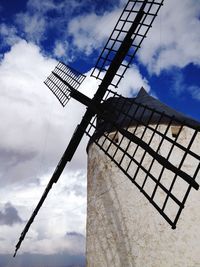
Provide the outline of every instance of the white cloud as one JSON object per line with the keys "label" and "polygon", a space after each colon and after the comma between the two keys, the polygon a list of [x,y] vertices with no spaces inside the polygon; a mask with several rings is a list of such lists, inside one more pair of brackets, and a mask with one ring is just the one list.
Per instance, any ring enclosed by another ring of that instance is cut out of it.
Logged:
{"label": "white cloud", "polygon": [[[68,21],[71,17],[74,11],[81,8],[85,4],[84,1],[77,1],[79,0],[70,1],[66,0],[58,2],[59,1],[51,0],[40,1],[36,0],[29,0],[26,5],[26,9],[22,12],[16,14],[14,18],[15,24],[19,31],[21,36],[27,40],[33,42],[40,45],[43,41],[48,39],[49,43],[51,43],[55,37],[52,38],[52,32],[54,36],[56,31],[57,35],[58,33],[57,39],[61,40],[64,42],[67,38],[66,30]],[[62,49],[59,43],[53,52],[60,54]],[[53,12],[53,16],[49,15]]]}
{"label": "white cloud", "polygon": [[16,27],[12,26],[9,26],[4,23],[1,23],[0,26],[0,36],[2,37],[2,41],[1,46],[7,46],[7,45],[11,46],[15,44],[17,42],[21,40],[17,33],[17,31]]}
{"label": "white cloud", "polygon": [[150,86],[148,82],[144,76],[143,78],[137,66],[136,65],[132,65],[127,71],[126,73],[126,77],[125,78],[121,80],[119,87],[119,93],[127,97],[135,96],[141,88],[143,86],[148,93],[150,90]]}
{"label": "white cloud", "polygon": [[32,12],[37,12],[41,14],[47,13],[48,12],[52,10],[54,10],[60,8],[61,4],[62,3],[57,4],[59,3],[54,3],[54,1],[52,0],[39,1],[37,0],[31,0],[31,1],[29,0],[27,3],[27,10],[31,11]]}
{"label": "white cloud", "polygon": [[11,226],[17,223],[21,223],[22,221],[18,214],[18,212],[12,204],[8,202],[8,203],[4,204],[6,205],[4,206],[2,212],[0,209],[0,225],[7,225]]}
{"label": "white cloud", "polygon": [[53,53],[54,53],[54,56],[59,58],[64,57],[67,53],[68,49],[68,45],[69,44],[58,41],[56,41]]}
{"label": "white cloud", "polygon": [[[69,172],[62,177],[62,178],[53,188],[31,227],[19,251],[19,255],[25,252],[44,254],[53,254],[63,252],[67,252],[77,254],[84,250],[83,243],[77,244],[75,249],[69,239],[66,239],[65,234],[67,232],[75,231],[85,235],[86,209],[86,178],[84,173],[78,172]],[[19,224],[15,224],[11,227],[2,225],[0,229],[0,235],[2,239],[0,241],[0,253],[9,253],[14,251],[14,246],[17,242],[26,223],[43,192],[49,177],[41,177],[41,181],[43,178],[43,186],[33,184],[29,185],[23,184],[17,187],[12,185],[9,186],[9,190],[1,189],[1,199],[7,200],[11,198],[18,211],[19,216],[23,219],[23,223]],[[75,188],[77,184],[82,187],[79,191]],[[1,207],[6,206],[2,202]]]}
{"label": "white cloud", "polygon": [[15,16],[15,23],[19,30],[22,36],[26,38],[26,40],[34,42],[38,44],[47,37],[47,33],[46,33],[50,25],[52,28],[52,21],[54,25],[54,28],[56,24],[57,25],[54,18],[49,19],[48,16],[48,12],[51,11],[62,11],[61,4],[54,3],[54,1],[53,0],[49,0],[41,1],[34,0],[32,1],[28,1],[26,6],[26,10],[23,12],[17,13]]}
{"label": "white cloud", "polygon": [[71,13],[76,9],[79,7],[80,9],[80,7],[85,5],[85,3],[84,1],[76,0],[71,1],[65,0],[60,1],[50,0],[41,1],[35,0],[28,0],[27,5],[27,11],[32,12],[38,13],[42,15],[44,15],[48,13],[50,11],[54,10],[54,12],[60,12]]}
{"label": "white cloud", "polygon": [[184,77],[182,73],[179,69],[174,69],[174,71],[172,73],[172,80],[171,89],[176,95],[180,95],[182,92],[186,90],[186,86],[184,81]]}
{"label": "white cloud", "polygon": [[161,9],[158,17],[149,33],[148,38],[144,40],[143,47],[139,54],[139,58],[143,64],[147,66],[150,73],[154,73],[159,74],[163,70],[169,69],[174,66],[182,68],[191,63],[200,65],[199,42],[200,44],[200,25],[199,16],[200,8],[199,1],[193,0],[178,0],[175,2],[172,0],[165,0],[164,5]]}
{"label": "white cloud", "polygon": [[37,13],[33,14],[25,13],[20,13],[16,15],[16,22],[21,29],[24,33],[27,39],[27,40],[36,42],[37,43],[38,43],[43,39],[45,38],[45,32],[47,25],[47,23],[46,18]]}
{"label": "white cloud", "polygon": [[[4,55],[4,58],[1,63],[0,69],[1,99],[0,112],[2,120],[0,127],[2,135],[1,139],[0,152],[1,158],[7,155],[5,166],[2,166],[4,172],[1,175],[7,174],[7,181],[3,181],[8,183],[12,180],[22,180],[20,179],[31,177],[34,169],[37,168],[36,159],[41,152],[40,148],[45,137],[45,129],[52,127],[52,123],[48,122],[48,113],[49,111],[47,107],[50,102],[50,98],[46,89],[42,82],[56,62],[52,60],[42,57],[38,48],[32,44],[29,44],[24,41],[22,41],[12,47],[11,51]],[[23,176],[22,169],[24,172]]]}
{"label": "white cloud", "polygon": [[83,93],[89,97],[92,98],[94,95],[96,91],[97,90],[100,83],[100,81],[90,76],[93,69],[89,70],[86,74],[85,72],[86,78],[83,84],[79,87],[79,91]]}
{"label": "white cloud", "polygon": [[188,93],[190,94],[192,98],[196,100],[200,100],[200,87],[194,84],[192,84],[188,85],[185,80],[185,78],[183,74],[180,69],[176,68],[174,68],[172,73],[171,76],[171,89],[175,95],[180,96],[183,92]]}
{"label": "white cloud", "polygon": [[193,85],[194,86],[190,86],[188,89],[191,94],[193,98],[193,99],[200,100],[200,87]]}
{"label": "white cloud", "polygon": [[100,48],[112,31],[113,28],[116,23],[121,11],[120,9],[115,9],[115,10],[110,13],[111,12],[105,12],[104,15],[100,16],[95,14],[96,13],[92,13],[88,15],[81,15],[71,20],[68,26],[68,31],[71,36],[73,36],[73,43],[80,51],[84,51],[87,55],[93,52],[93,50]]}

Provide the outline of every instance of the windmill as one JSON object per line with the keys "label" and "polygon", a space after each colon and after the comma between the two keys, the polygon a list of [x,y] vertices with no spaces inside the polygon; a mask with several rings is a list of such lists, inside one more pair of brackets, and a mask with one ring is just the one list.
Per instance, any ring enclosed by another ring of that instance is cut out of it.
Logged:
{"label": "windmill", "polygon": [[[189,193],[192,188],[199,190],[199,185],[195,180],[200,169],[199,154],[193,150],[193,145],[200,129],[199,123],[187,119],[179,113],[172,114],[170,110],[166,107],[161,112],[156,103],[146,95],[143,88],[135,99],[126,98],[118,94],[115,90],[118,86],[125,73],[130,66],[136,54],[153,23],[160,9],[163,4],[164,0],[128,0],[128,1],[119,19],[98,59],[91,76],[101,81],[100,85],[92,100],[77,90],[84,80],[85,76],[74,69],[61,62],[56,66],[54,70],[46,80],[45,83],[64,107],[70,99],[73,98],[88,107],[80,123],[77,127],[45,190],[39,202],[24,229],[16,246],[14,258],[18,250],[38,212],[52,187],[58,180],[67,163],[71,161],[76,150],[84,134],[90,137],[90,141],[96,144],[99,149],[103,151],[142,193],[171,226],[174,230]],[[194,131],[186,148],[179,143],[179,136],[183,127],[190,127]],[[188,155],[198,161],[193,172],[189,173],[181,168]],[[185,184],[184,194],[181,200],[172,192],[173,186],[181,179]],[[171,218],[165,211],[165,207],[169,200],[173,200],[177,206],[176,212]],[[178,148],[182,152],[180,162],[178,166],[173,163],[170,158],[174,148]],[[167,195],[161,208],[156,201],[155,196],[158,189],[163,191]],[[171,147],[167,156],[160,155],[159,149],[164,142],[171,142]],[[162,182],[163,173],[166,169],[171,171],[171,182],[168,188]],[[141,125],[144,127],[140,138],[136,134],[136,130],[131,131],[129,126],[133,124],[136,126]],[[162,167],[158,177],[150,171],[155,161]],[[150,195],[146,190],[145,185],[150,180],[155,181],[153,190]],[[150,129],[152,133],[148,141],[143,139],[151,121],[155,125]],[[157,147],[151,147],[151,141],[155,136],[159,134],[160,140]],[[177,125],[173,140],[168,135],[169,127]],[[142,149],[144,153],[139,162],[135,158],[138,148]],[[140,171],[146,175],[141,185],[137,180],[137,176]],[[152,159],[150,166],[146,167],[144,163],[147,153]],[[160,132],[158,128],[162,121],[166,126],[164,132]],[[136,164],[136,170],[133,174],[129,171],[132,163]],[[130,152],[129,148],[131,144],[135,144],[136,148],[134,153]],[[122,137],[120,141],[116,139],[119,133]],[[114,152],[110,150],[111,146],[116,148]],[[120,158],[115,157],[120,152]],[[126,139],[126,145],[122,142]]]}

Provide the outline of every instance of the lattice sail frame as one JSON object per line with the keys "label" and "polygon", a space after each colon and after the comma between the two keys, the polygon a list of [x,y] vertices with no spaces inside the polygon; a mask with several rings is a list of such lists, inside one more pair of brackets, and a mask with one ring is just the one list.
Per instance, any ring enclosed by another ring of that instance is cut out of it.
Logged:
{"label": "lattice sail frame", "polygon": [[[113,115],[111,120],[121,118],[114,126],[106,121],[100,116],[96,116],[90,123],[86,131],[90,139],[89,145],[93,142],[99,147],[136,186],[172,227],[175,230],[176,224],[183,209],[193,183],[199,174],[200,164],[200,156],[194,142],[200,142],[200,127],[192,125],[175,117],[137,102],[137,99],[131,99],[125,98],[111,91],[109,91],[102,105],[105,109],[105,113]],[[123,129],[140,139],[156,153],[162,155],[173,167],[177,168],[177,172],[169,170],[166,165],[163,165],[146,150],[126,137],[122,135],[119,129]],[[180,141],[184,134],[184,128],[189,128],[191,133],[185,147]],[[113,106],[109,100],[105,101],[109,97],[115,97]],[[193,161],[193,166],[189,169],[187,169],[188,161]],[[183,173],[191,179],[185,181],[182,176]],[[180,171],[181,176],[176,173]],[[173,126],[176,131],[173,133]],[[197,183],[195,188],[198,189]]]}
{"label": "lattice sail frame", "polygon": [[[51,74],[50,74],[44,82],[53,93],[62,105],[63,107],[67,104],[71,97],[70,95],[71,91],[70,86],[74,88],[73,89],[77,90],[82,83],[86,77],[86,76],[82,74],[76,70],[61,62],[60,61]],[[63,79],[66,83],[62,82]]]}
{"label": "lattice sail frame", "polygon": [[133,24],[136,17],[144,2],[146,2],[146,5],[144,9],[144,14],[141,21],[132,36],[132,44],[128,52],[124,58],[124,60],[114,77],[111,84],[112,86],[117,87],[122,78],[123,78],[126,71],[129,67],[132,62],[134,57],[140,46],[146,36],[154,21],[162,5],[164,0],[153,0],[149,1],[135,0],[129,0],[122,13],[115,27],[99,57],[96,64],[91,76],[96,78],[102,81],[108,69],[115,56],[126,36],[126,35]]}

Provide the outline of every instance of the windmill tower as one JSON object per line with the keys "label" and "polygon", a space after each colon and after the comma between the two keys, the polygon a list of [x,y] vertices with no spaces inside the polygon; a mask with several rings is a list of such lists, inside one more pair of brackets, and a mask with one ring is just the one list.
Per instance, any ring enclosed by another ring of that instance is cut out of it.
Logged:
{"label": "windmill tower", "polygon": [[[164,237],[170,235],[162,224],[161,217],[175,229],[179,218],[190,192],[199,189],[198,173],[200,168],[199,141],[200,124],[175,111],[151,97],[142,89],[136,98],[127,98],[118,94],[116,90],[140,47],[160,9],[164,0],[128,0],[126,5],[113,31],[97,61],[91,76],[101,81],[100,85],[92,99],[79,92],[78,88],[85,78],[82,74],[61,62],[57,65],[45,82],[64,107],[72,97],[87,107],[86,111],[76,129],[46,188],[39,202],[27,223],[16,246],[15,256],[30,227],[53,185],[57,182],[67,163],[71,161],[84,134],[90,138],[88,149],[88,210],[87,233],[87,252],[88,266],[92,267],[105,266],[136,266],[145,266],[150,256],[156,258],[152,250],[142,253],[146,244],[152,244],[157,243],[158,239],[152,239],[152,232],[159,227]],[[153,215],[143,198],[149,201],[155,209],[161,216]],[[145,235],[136,228],[143,224]],[[164,266],[155,261],[149,266]],[[196,199],[191,204],[191,210],[196,207]],[[183,233],[187,229],[189,223],[182,227]],[[143,193],[138,195],[137,188]],[[153,219],[156,224],[150,223]],[[150,228],[150,232],[145,230]]]}
{"label": "windmill tower", "polygon": [[[184,215],[184,219],[180,218],[178,227],[175,231],[171,230],[161,216],[147,202],[152,201],[169,221],[176,221],[177,211],[182,205],[175,200],[183,201],[185,197],[185,192],[187,185],[184,180],[177,180],[176,174],[172,177],[169,170],[164,168],[156,161],[152,162],[152,157],[140,147],[133,143],[129,144],[127,155],[131,154],[135,161],[131,161],[116,147],[121,143],[120,147],[126,150],[129,141],[118,132],[102,125],[96,131],[94,139],[88,144],[88,193],[87,216],[87,251],[86,255],[88,267],[115,266],[137,267],[146,266],[150,267],[157,266],[167,267],[172,266],[198,266],[200,259],[198,240],[200,240],[200,230],[199,226],[200,218],[199,208],[200,204],[200,196],[193,191],[190,195]],[[142,111],[138,109],[134,120],[128,125],[128,129],[151,146],[155,148],[158,153],[171,161],[187,173],[193,175],[199,164],[196,158],[189,155],[182,160],[184,152],[179,147],[190,148],[191,137],[195,134],[194,128],[200,127],[199,123],[170,108],[151,96],[142,88],[136,97],[130,100],[150,107],[165,115],[162,119],[152,118],[150,110],[139,121]],[[109,155],[115,155],[115,159],[126,167],[133,177],[141,191],[149,196],[149,201],[145,199],[138,189],[129,181],[124,173],[120,172],[116,164],[112,163],[102,150],[93,142],[97,139],[105,150],[109,149]],[[191,151],[199,153],[200,149],[200,135],[199,133],[192,146]],[[123,119],[123,112],[115,119],[119,121]],[[162,136],[165,131],[168,138],[164,140]],[[137,167],[140,165],[144,167],[143,171]],[[169,122],[169,117],[173,117],[174,121]],[[105,141],[105,134],[110,138]],[[180,122],[185,121],[184,128]],[[169,188],[172,195],[166,192]],[[106,132],[102,131],[102,127],[106,128]],[[117,99],[111,99],[110,104]],[[160,179],[160,185],[156,184]],[[132,108],[131,113],[136,111]],[[152,179],[157,176],[157,180]],[[197,181],[200,182],[200,176]]]}

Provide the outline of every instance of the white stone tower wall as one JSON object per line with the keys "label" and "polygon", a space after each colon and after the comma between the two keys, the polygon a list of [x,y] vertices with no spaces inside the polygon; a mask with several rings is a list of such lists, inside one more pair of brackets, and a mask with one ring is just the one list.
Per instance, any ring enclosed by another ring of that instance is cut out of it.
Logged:
{"label": "white stone tower wall", "polygon": [[[88,200],[87,223],[87,234],[86,249],[87,267],[195,267],[200,267],[200,192],[192,189],[177,225],[176,229],[172,230],[170,226],[158,212],[140,192],[109,158],[94,144],[91,144],[88,152]],[[187,145],[193,132],[191,129],[184,127],[180,135],[182,145]],[[199,163],[188,156],[184,164],[184,170],[188,172],[192,171],[194,165]],[[180,162],[182,154],[181,150],[177,149],[170,158],[177,167]],[[179,178],[179,181],[174,189],[177,195],[181,197],[182,191],[186,183]],[[162,156],[166,156],[170,148],[169,143],[164,142],[159,152]],[[199,136],[192,148],[196,153],[200,153],[200,136]],[[166,187],[171,181],[167,171],[162,179]],[[156,136],[150,144],[155,149],[158,145],[160,136]],[[158,190],[157,195],[157,203],[162,202],[163,192]],[[173,203],[171,203],[168,208],[168,212],[173,214],[174,210]],[[141,135],[143,128],[139,127],[136,132],[137,137]],[[147,167],[152,160],[150,156],[149,158],[145,158],[145,163]],[[152,184],[148,181],[146,191],[151,190]],[[165,125],[160,125],[160,131],[164,131],[166,127]],[[153,171],[158,172],[160,167],[155,165]],[[138,150],[137,158],[141,157],[142,151]],[[142,179],[143,172],[135,179]],[[146,135],[146,141],[150,137],[151,133]],[[200,176],[196,181],[200,184]]]}

